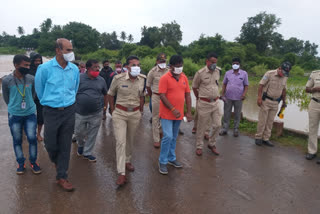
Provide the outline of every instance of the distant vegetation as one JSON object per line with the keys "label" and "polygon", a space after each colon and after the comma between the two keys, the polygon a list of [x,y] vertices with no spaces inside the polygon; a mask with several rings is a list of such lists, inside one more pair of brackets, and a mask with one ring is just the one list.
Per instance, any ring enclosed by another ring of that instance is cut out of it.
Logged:
{"label": "distant vegetation", "polygon": [[138,43],[133,43],[133,36],[127,32],[123,31],[118,34],[114,31],[101,33],[90,26],[79,22],[71,22],[65,25],[54,25],[51,19],[47,19],[40,24],[39,28],[34,28],[32,34],[26,35],[22,26],[17,27],[17,31],[20,36],[13,35],[9,35],[4,31],[0,37],[0,54],[11,54],[20,53],[22,49],[32,49],[45,56],[53,56],[55,39],[63,37],[72,40],[77,59],[85,60],[92,58],[100,60],[108,59],[112,61],[119,60],[124,61],[126,57],[132,54],[139,56],[141,59],[142,69],[147,73],[154,65],[157,54],[164,51],[169,57],[175,54],[181,54],[184,58],[184,72],[189,76],[193,76],[197,70],[204,66],[206,54],[212,51],[216,52],[219,56],[218,66],[221,66],[223,73],[231,68],[231,59],[236,56],[242,59],[241,67],[249,72],[250,76],[254,76],[261,77],[267,70],[277,68],[283,60],[290,61],[294,66],[292,71],[292,75],[297,77],[302,76],[307,72],[320,68],[320,60],[317,56],[317,45],[308,41],[304,41],[294,37],[285,40],[281,34],[276,31],[281,24],[281,20],[274,15],[262,12],[253,17],[249,17],[246,23],[242,25],[240,34],[236,37],[234,42],[227,41],[219,34],[212,36],[201,35],[199,39],[186,46],[181,45],[182,37],[183,33],[180,28],[180,25],[174,21],[170,23],[164,23],[161,27],[153,26],[149,27],[144,25],[141,29],[141,39]]}

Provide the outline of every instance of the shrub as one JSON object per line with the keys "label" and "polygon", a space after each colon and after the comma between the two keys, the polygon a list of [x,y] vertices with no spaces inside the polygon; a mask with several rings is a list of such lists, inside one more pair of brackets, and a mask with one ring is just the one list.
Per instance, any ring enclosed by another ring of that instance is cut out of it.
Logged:
{"label": "shrub", "polygon": [[183,68],[183,72],[189,77],[191,77],[195,75],[195,73],[203,67],[205,67],[195,63],[193,63],[191,58],[184,58]]}
{"label": "shrub", "polygon": [[143,73],[147,75],[150,70],[155,66],[156,59],[154,58],[148,57],[144,57],[146,58],[140,58],[141,69],[143,72]]}
{"label": "shrub", "polygon": [[257,65],[252,68],[250,73],[252,73],[256,76],[258,77],[262,77],[266,72],[268,69],[266,65],[264,64],[259,64],[261,65]]}
{"label": "shrub", "polygon": [[304,76],[305,73],[303,69],[299,66],[295,65],[294,67],[293,65],[291,72],[290,70],[290,74],[292,74],[294,76]]}
{"label": "shrub", "polygon": [[107,59],[113,62],[117,60],[119,60],[119,51],[117,50],[99,49],[98,51],[92,52],[82,56],[81,60],[84,61],[88,60],[89,59],[93,59],[97,60],[101,62],[106,59]]}

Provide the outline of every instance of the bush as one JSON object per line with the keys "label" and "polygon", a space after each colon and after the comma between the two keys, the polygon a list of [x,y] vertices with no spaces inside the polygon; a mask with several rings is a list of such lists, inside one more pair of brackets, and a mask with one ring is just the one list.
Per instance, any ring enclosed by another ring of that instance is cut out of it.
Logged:
{"label": "bush", "polygon": [[147,75],[150,70],[155,66],[156,60],[155,58],[147,57],[141,59],[140,57],[141,70]]}
{"label": "bush", "polygon": [[259,64],[261,65],[257,65],[252,68],[250,73],[252,73],[256,76],[258,77],[262,77],[266,72],[268,69],[266,65],[264,64]]}
{"label": "bush", "polygon": [[295,65],[296,66],[293,66],[290,72],[290,74],[292,74],[294,76],[304,76],[305,73],[303,69],[299,66]]}
{"label": "bush", "polygon": [[189,77],[191,77],[195,75],[195,73],[203,67],[205,67],[198,64],[192,62],[192,59],[188,58],[184,58],[183,68],[183,72]]}
{"label": "bush", "polygon": [[21,49],[19,49],[15,47],[0,47],[0,54],[9,55],[24,54],[26,53],[26,51]]}
{"label": "bush", "polygon": [[99,49],[98,51],[92,52],[82,56],[81,59],[83,61],[85,61],[89,59],[94,59],[99,61],[102,62],[102,61],[107,59],[111,61],[112,62],[116,62],[114,61],[119,60],[119,51],[117,50]]}

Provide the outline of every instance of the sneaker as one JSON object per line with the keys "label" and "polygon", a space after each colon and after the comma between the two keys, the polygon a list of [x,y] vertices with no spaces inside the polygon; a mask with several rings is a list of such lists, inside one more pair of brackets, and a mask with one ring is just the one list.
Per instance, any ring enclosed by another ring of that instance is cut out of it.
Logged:
{"label": "sneaker", "polygon": [[239,132],[236,128],[233,133],[234,138],[235,137],[238,137],[239,136]]}
{"label": "sneaker", "polygon": [[34,174],[40,174],[42,172],[40,167],[38,163],[37,165],[36,161],[35,163],[30,163],[30,165]]}
{"label": "sneaker", "polygon": [[86,155],[88,156],[83,156],[84,158],[89,160],[91,162],[96,162],[96,157],[95,157],[91,155]]}
{"label": "sneaker", "polygon": [[220,137],[221,136],[227,135],[227,131],[222,129],[219,133]]}
{"label": "sneaker", "polygon": [[83,154],[83,147],[78,147],[77,154],[78,156],[82,156]]}
{"label": "sneaker", "polygon": [[159,172],[164,175],[168,174],[168,172],[166,164],[163,164],[159,163]]}
{"label": "sneaker", "polygon": [[173,160],[175,161],[170,161],[167,163],[175,167],[176,168],[182,168],[181,162],[180,164],[177,160]]}
{"label": "sneaker", "polygon": [[19,164],[17,168],[16,173],[17,174],[19,175],[24,174],[25,170],[25,164]]}

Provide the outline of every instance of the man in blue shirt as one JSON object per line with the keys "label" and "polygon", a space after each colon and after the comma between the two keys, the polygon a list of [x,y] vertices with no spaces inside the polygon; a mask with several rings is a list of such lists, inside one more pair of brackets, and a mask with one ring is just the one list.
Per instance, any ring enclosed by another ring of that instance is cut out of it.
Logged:
{"label": "man in blue shirt", "polygon": [[69,40],[62,38],[56,40],[56,56],[51,60],[39,66],[35,78],[35,89],[40,102],[43,106],[44,126],[44,143],[50,159],[56,165],[57,174],[56,178],[59,185],[64,189],[68,191],[73,191],[74,189],[71,183],[67,179],[67,172],[69,165],[72,135],[74,130],[75,118],[75,100],[79,84],[79,70],[77,66],[70,62],[74,60],[73,46]]}
{"label": "man in blue shirt", "polygon": [[2,85],[3,97],[5,102],[8,106],[8,118],[10,130],[13,138],[13,144],[16,160],[18,163],[17,174],[23,174],[25,171],[25,160],[22,148],[22,131],[24,128],[29,144],[29,158],[32,169],[35,174],[41,173],[41,170],[39,166],[36,162],[37,156],[37,147],[36,128],[37,124],[36,115],[36,107],[33,98],[35,96],[34,85],[34,77],[28,74],[30,69],[30,60],[27,56],[21,55],[16,55],[13,60],[15,71],[3,79]]}

